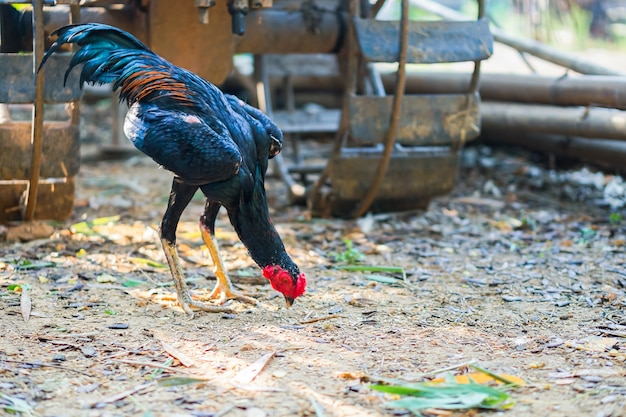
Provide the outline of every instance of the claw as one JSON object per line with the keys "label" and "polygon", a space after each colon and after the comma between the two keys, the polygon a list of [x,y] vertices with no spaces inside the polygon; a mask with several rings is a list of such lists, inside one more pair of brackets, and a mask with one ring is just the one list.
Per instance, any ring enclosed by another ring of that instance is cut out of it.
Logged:
{"label": "claw", "polygon": [[[232,313],[233,311],[231,308],[227,307],[206,304],[195,300],[191,300],[188,307],[193,307],[199,310],[207,312],[216,313]],[[190,315],[193,319],[193,310]]]}
{"label": "claw", "polygon": [[256,299],[252,298],[232,289],[232,287],[228,287],[224,288],[219,281],[210,295],[210,298],[217,300],[220,305],[231,299],[235,299],[249,304],[258,305],[258,301]]}

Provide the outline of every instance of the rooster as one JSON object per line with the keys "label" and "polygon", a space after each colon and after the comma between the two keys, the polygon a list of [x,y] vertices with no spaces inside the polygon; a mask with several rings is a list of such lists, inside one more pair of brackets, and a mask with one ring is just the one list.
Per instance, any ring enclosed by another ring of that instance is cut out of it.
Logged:
{"label": "rooster", "polygon": [[[231,311],[222,305],[227,299],[235,299],[254,304],[258,301],[235,291],[226,273],[215,237],[215,221],[221,206],[225,207],[232,225],[251,257],[260,267],[273,288],[283,294],[288,308],[305,290],[306,278],[288,254],[269,216],[264,184],[268,161],[280,152],[283,136],[278,127],[263,113],[233,96],[222,93],[215,85],[184,69],[176,66],[156,54],[132,35],[115,27],[101,24],[79,24],[61,27],[52,34],[59,36],[44,56],[40,69],[51,55],[64,44],[75,44],[81,48],[74,54],[65,75],[65,82],[73,68],[81,63],[80,83],[109,84],[130,107],[124,125],[124,132],[136,148],[174,174],[169,201],[161,223],[160,237],[181,307],[192,317],[194,309],[210,312]],[[219,305],[205,303],[191,299],[176,248],[176,231],[181,215],[199,188],[207,200],[200,221],[200,231],[214,263],[217,283],[209,298],[218,300]]]}

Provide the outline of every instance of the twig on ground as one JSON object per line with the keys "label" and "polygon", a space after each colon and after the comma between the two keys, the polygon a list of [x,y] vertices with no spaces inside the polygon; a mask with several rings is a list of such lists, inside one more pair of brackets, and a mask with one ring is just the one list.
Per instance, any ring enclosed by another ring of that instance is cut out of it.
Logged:
{"label": "twig on ground", "polygon": [[189,372],[179,369],[179,368],[161,364],[148,362],[138,361],[123,359],[118,359],[112,358],[114,359],[106,359],[111,360],[122,363],[133,365],[149,367],[166,370],[186,375],[193,376],[193,374]]}
{"label": "twig on ground", "polygon": [[337,314],[333,314],[331,315],[325,316],[311,319],[298,322],[300,323],[298,324],[309,324],[321,321],[329,320],[332,319],[337,318],[340,316]]}
{"label": "twig on ground", "polygon": [[235,409],[235,406],[229,406],[231,405],[227,406],[220,411],[214,414],[214,417],[221,417],[225,415],[234,409]]}
{"label": "twig on ground", "polygon": [[485,374],[494,379],[508,385],[517,386],[515,387],[520,386],[520,384],[500,375],[496,374],[477,365],[473,364],[469,364],[469,368],[470,367],[480,372]]}
{"label": "twig on ground", "polygon": [[400,383],[404,383],[418,380],[423,378],[427,376],[436,375],[445,372],[458,369],[464,367],[468,367],[477,362],[474,358],[472,360],[462,363],[426,372],[415,375],[408,379],[401,380],[389,378],[373,376],[368,376],[367,378],[372,381],[377,381],[395,384]]}
{"label": "twig on ground", "polygon": [[324,409],[323,408],[313,397],[309,397],[309,400],[315,413],[316,417],[325,417]]}
{"label": "twig on ground", "polygon": [[233,381],[229,382],[234,388],[250,392],[286,392],[286,390],[281,388],[276,387],[264,386],[244,384],[239,384]]}
{"label": "twig on ground", "polygon": [[55,364],[39,363],[24,361],[5,359],[0,359],[0,362],[4,362],[21,364],[30,366],[35,367],[44,367],[55,368],[73,372],[86,376],[90,377],[94,377],[94,375],[72,368],[59,365]]}
{"label": "twig on ground", "polygon": [[99,332],[86,332],[84,333],[73,333],[65,334],[61,333],[57,335],[51,336],[46,335],[40,336],[38,336],[39,339],[50,340],[52,340],[62,338],[88,338],[99,335],[101,333]]}
{"label": "twig on ground", "polygon": [[104,404],[113,403],[134,394],[144,390],[148,388],[157,382],[153,380],[139,385],[129,390],[122,392],[100,401],[95,402],[92,407],[98,404]]}

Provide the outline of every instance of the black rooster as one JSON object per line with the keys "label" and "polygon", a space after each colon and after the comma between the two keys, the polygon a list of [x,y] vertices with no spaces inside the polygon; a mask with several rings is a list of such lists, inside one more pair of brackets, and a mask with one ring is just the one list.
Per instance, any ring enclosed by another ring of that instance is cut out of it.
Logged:
{"label": "black rooster", "polygon": [[211,299],[236,299],[255,304],[256,300],[238,293],[234,290],[221,261],[214,233],[215,220],[221,205],[226,208],[232,225],[254,261],[263,269],[263,274],[275,289],[283,294],[288,306],[305,291],[306,278],[286,252],[283,244],[269,217],[264,185],[264,178],[269,159],[279,154],[282,143],[282,132],[266,115],[233,96],[223,94],[217,87],[196,75],[172,64],[154,53],[135,37],[117,28],[100,24],[77,24],[63,27],[54,32],[58,37],[43,59],[40,68],[61,45],[74,43],[81,47],[74,55],[65,76],[65,81],[73,67],[83,64],[79,81],[99,84],[112,83],[113,90],[119,89],[120,100],[125,100],[130,108],[124,126],[125,133],[136,147],[174,175],[169,202],[161,224],[161,241],[174,280],[179,302],[186,313],[193,315],[192,307],[211,312],[227,311],[225,307],[205,304],[191,299],[183,274],[176,248],[176,231],[180,216],[199,188],[206,197],[205,211],[200,220],[200,229],[216,268],[217,285],[211,294]]}

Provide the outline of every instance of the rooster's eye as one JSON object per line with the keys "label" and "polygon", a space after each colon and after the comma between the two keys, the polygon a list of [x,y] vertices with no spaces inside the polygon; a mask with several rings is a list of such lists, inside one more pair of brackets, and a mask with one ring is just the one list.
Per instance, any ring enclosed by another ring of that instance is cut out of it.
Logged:
{"label": "rooster's eye", "polygon": [[269,158],[272,158],[276,156],[281,151],[282,147],[282,145],[280,141],[274,136],[270,134],[270,141],[271,139],[269,150]]}

